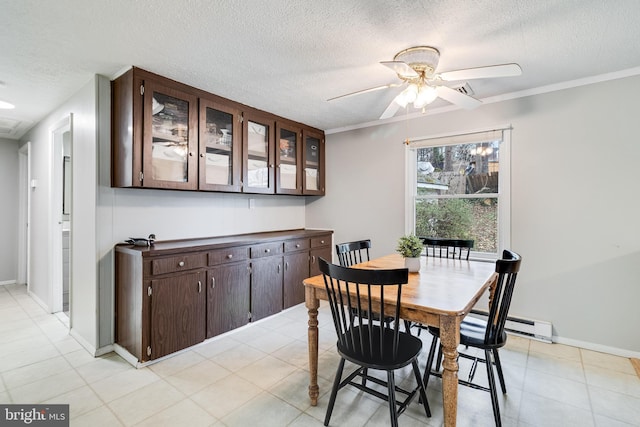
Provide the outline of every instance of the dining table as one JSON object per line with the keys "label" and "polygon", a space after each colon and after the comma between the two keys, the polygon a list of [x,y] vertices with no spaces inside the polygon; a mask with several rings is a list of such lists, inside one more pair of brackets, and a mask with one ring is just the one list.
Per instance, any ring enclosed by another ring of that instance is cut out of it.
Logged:
{"label": "dining table", "polygon": [[[456,426],[458,385],[458,354],[457,349],[460,343],[460,324],[464,318],[485,294],[490,295],[496,282],[495,263],[475,260],[470,261],[457,259],[422,256],[420,270],[416,273],[409,273],[408,283],[403,285],[400,306],[400,317],[405,320],[439,328],[443,357],[442,388],[444,423],[446,427]],[[318,378],[318,342],[319,338],[318,315],[321,300],[327,300],[327,296],[323,274],[304,279],[305,293],[305,304],[308,311],[308,337],[310,381],[309,386],[309,395],[312,407],[317,405],[319,393]],[[352,266],[352,268],[375,269],[387,269],[404,268],[404,259],[398,254],[391,254]]]}

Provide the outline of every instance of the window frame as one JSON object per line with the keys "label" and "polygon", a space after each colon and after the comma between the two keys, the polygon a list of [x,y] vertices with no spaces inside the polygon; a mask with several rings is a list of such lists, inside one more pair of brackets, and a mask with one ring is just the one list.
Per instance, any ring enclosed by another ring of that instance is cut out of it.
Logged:
{"label": "window frame", "polygon": [[[508,125],[493,128],[428,136],[408,139],[405,143],[405,234],[415,234],[415,220],[417,189],[417,182],[415,178],[417,174],[417,150],[421,148],[450,145],[458,145],[463,143],[486,142],[480,140],[468,142],[456,141],[456,137],[485,133],[491,131],[502,131],[502,138],[499,143],[500,151],[498,175],[498,227],[497,253],[489,253],[472,250],[469,259],[493,261],[499,258],[503,250],[511,247],[511,133],[512,127]],[[445,143],[441,142],[447,139],[451,142]],[[441,198],[458,198],[446,196]]]}

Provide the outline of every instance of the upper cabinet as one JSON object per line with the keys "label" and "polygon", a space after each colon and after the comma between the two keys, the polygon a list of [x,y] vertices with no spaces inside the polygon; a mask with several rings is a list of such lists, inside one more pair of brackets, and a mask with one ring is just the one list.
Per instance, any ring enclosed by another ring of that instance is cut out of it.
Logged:
{"label": "upper cabinet", "polygon": [[243,117],[243,192],[273,194],[275,189],[274,178],[274,143],[275,121],[273,117],[267,115],[245,112]]}
{"label": "upper cabinet", "polygon": [[193,95],[163,85],[150,80],[143,84],[143,173],[142,178],[144,187],[180,189],[197,189],[198,184],[197,180],[198,124],[197,97]]}
{"label": "upper cabinet", "polygon": [[134,187],[164,189],[302,195],[324,195],[324,132],[226,99],[134,67],[112,82],[112,167],[111,182],[113,187]]}
{"label": "upper cabinet", "polygon": [[200,122],[199,127],[200,131],[199,148],[199,188],[203,190],[241,192],[241,116],[239,110],[229,106],[206,99],[200,99]]}
{"label": "upper cabinet", "polygon": [[303,176],[304,187],[303,194],[312,195],[324,195],[325,191],[325,178],[324,174],[325,168],[324,161],[325,163],[324,136],[322,133],[311,130],[303,129],[303,138],[304,142],[303,147],[304,171]]}
{"label": "upper cabinet", "polygon": [[276,186],[276,192],[280,194],[292,194],[299,195],[303,193],[302,174],[301,162],[302,156],[302,133],[301,128],[279,122],[276,125],[276,143],[275,152],[276,166],[275,170]]}

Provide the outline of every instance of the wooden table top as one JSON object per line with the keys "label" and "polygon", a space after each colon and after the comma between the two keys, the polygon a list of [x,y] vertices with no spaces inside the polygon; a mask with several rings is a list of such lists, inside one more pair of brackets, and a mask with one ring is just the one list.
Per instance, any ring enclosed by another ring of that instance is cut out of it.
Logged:
{"label": "wooden table top", "polygon": [[[495,263],[491,262],[472,261],[422,256],[421,261],[421,268],[419,273],[410,273],[408,284],[403,287],[401,304],[402,309],[439,315],[456,316],[465,317],[494,280],[495,272]],[[398,254],[384,256],[355,266],[355,268],[376,269],[383,269],[404,268],[404,259]],[[320,291],[324,291],[324,282],[322,274],[304,280],[304,284]]]}

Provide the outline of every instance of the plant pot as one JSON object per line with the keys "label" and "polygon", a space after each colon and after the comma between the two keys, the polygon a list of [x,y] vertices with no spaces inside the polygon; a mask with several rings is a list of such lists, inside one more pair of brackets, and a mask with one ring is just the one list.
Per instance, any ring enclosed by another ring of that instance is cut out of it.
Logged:
{"label": "plant pot", "polygon": [[408,268],[408,269],[410,273],[414,273],[419,272],[421,263],[420,258],[421,257],[406,257],[405,260],[405,267]]}

